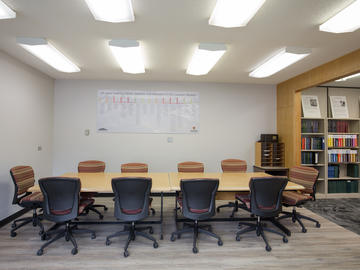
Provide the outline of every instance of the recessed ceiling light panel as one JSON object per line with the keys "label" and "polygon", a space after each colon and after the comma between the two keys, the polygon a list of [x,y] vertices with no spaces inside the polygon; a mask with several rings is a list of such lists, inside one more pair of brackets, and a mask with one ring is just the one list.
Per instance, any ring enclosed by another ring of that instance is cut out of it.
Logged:
{"label": "recessed ceiling light panel", "polygon": [[278,53],[270,58],[262,64],[249,74],[250,77],[261,78],[268,77],[287,67],[296,62],[302,59],[311,53],[310,49],[287,47],[278,52]]}
{"label": "recessed ceiling light panel", "polygon": [[132,4],[131,0],[85,0],[91,12],[96,20],[110,22],[114,23],[127,22],[131,22],[135,20]]}
{"label": "recessed ceiling light panel", "polygon": [[0,0],[0,19],[9,19],[16,18],[16,13],[11,9],[3,2]]}
{"label": "recessed ceiling light panel", "polygon": [[232,27],[237,27],[246,26],[251,19],[257,12],[259,10],[266,0],[217,0],[215,7],[213,11],[209,20],[209,24],[212,25],[229,28]]}
{"label": "recessed ceiling light panel", "polygon": [[145,73],[144,61],[140,45],[138,41],[134,40],[109,40],[109,46],[113,54],[120,66],[124,73],[129,73],[136,74],[141,73]]}
{"label": "recessed ceiling light panel", "polygon": [[221,43],[201,43],[195,51],[188,67],[186,73],[192,75],[204,75],[208,73],[218,61],[226,51],[226,45]]}
{"label": "recessed ceiling light panel", "polygon": [[37,57],[57,70],[63,72],[70,73],[74,72],[78,72],[81,70],[65,56],[53,46],[44,39],[42,38],[17,38],[17,43],[25,49]]}
{"label": "recessed ceiling light panel", "polygon": [[319,30],[322,31],[335,33],[339,33],[352,32],[360,28],[360,0],[355,0],[354,2],[342,10],[324,23],[319,26]]}

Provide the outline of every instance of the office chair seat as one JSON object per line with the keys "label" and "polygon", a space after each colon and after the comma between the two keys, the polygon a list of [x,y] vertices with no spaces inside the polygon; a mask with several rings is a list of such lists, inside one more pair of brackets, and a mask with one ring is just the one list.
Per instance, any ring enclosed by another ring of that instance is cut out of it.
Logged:
{"label": "office chair seat", "polygon": [[300,203],[304,203],[304,201],[311,200],[312,200],[312,196],[305,194],[299,193],[295,191],[284,191],[283,194],[283,203],[287,205],[297,205]]}
{"label": "office chair seat", "polygon": [[250,198],[250,194],[237,194],[236,193],[235,198],[238,200],[243,203],[244,206],[246,206],[246,210],[250,210],[250,205],[251,201]]}
{"label": "office chair seat", "polygon": [[19,203],[25,206],[25,208],[27,204],[32,204],[36,203],[40,205],[41,205],[43,200],[43,196],[41,192],[34,192],[22,198]]}

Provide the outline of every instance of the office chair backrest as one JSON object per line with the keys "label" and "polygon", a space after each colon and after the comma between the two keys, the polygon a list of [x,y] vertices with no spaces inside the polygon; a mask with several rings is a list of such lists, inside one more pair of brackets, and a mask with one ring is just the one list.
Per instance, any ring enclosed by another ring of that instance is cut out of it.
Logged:
{"label": "office chair backrest", "polygon": [[221,161],[221,165],[223,173],[224,172],[246,172],[247,168],[247,164],[246,161],[238,159],[226,159]]}
{"label": "office chair backrest", "polygon": [[46,219],[56,222],[61,222],[70,220],[75,218],[78,216],[79,202],[80,182],[80,178],[53,177],[47,177],[39,180],[39,184],[44,197],[43,205],[44,215]]}
{"label": "office chair backrest", "polygon": [[263,217],[272,217],[276,216],[281,212],[282,206],[282,195],[283,191],[287,185],[288,179],[284,177],[260,177],[256,178],[251,178],[249,185],[250,187],[250,199],[251,213]]}
{"label": "office chair backrest", "polygon": [[124,173],[147,173],[148,171],[148,165],[145,163],[124,163],[126,164],[121,164],[121,172]]}
{"label": "office chair backrest", "polygon": [[22,197],[24,197],[27,191],[30,187],[34,186],[35,180],[34,176],[34,172],[31,166],[17,166],[10,169],[10,174],[13,181],[15,190],[14,191],[13,204],[18,204]]}
{"label": "office chair backrest", "polygon": [[104,172],[105,170],[105,164],[103,161],[93,160],[87,160],[89,161],[85,161],[79,162],[78,167],[78,172],[81,173],[97,173]]}
{"label": "office chair backrest", "polygon": [[204,171],[204,164],[199,162],[187,161],[186,162],[178,163],[178,172],[193,173],[203,173]]}
{"label": "office chair backrest", "polygon": [[127,221],[136,221],[144,218],[148,216],[149,206],[149,197],[152,184],[152,179],[143,177],[121,177],[117,178],[112,178],[112,188],[114,192],[115,196],[115,205],[114,214],[116,218],[121,219]]}
{"label": "office chair backrest", "polygon": [[183,209],[183,215],[188,218],[195,220],[207,219],[215,214],[215,197],[218,187],[219,183],[219,179],[205,179],[193,179],[181,180],[180,184],[183,198],[182,201]]}
{"label": "office chair backrest", "polygon": [[305,190],[302,191],[310,194],[313,195],[315,194],[315,189],[316,185],[315,184],[318,178],[319,172],[319,171],[314,168],[310,167],[301,166],[297,166],[292,168],[289,170],[289,181],[299,184],[305,187]]}

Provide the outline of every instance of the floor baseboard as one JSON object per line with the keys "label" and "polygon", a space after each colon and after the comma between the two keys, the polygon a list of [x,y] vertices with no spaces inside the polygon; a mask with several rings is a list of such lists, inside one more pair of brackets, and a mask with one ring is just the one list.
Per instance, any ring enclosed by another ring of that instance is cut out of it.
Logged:
{"label": "floor baseboard", "polygon": [[1,220],[0,223],[0,228],[1,228],[7,224],[11,222],[21,216],[25,214],[29,211],[31,210],[29,209],[23,208],[25,209],[22,209],[16,212],[8,217],[5,217],[7,218]]}

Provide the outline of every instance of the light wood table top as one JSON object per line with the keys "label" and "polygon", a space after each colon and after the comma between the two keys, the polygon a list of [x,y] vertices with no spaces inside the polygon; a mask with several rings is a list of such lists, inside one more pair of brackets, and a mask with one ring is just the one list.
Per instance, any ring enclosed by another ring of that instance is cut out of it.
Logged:
{"label": "light wood table top", "polygon": [[[171,192],[168,173],[66,173],[60,176],[63,177],[73,177],[80,178],[81,184],[81,191],[86,192],[95,192],[110,193],[112,192],[111,179],[118,177],[147,177],[152,178],[152,185],[151,192]],[[40,191],[40,186],[36,185],[28,190],[32,192],[35,191]]]}
{"label": "light wood table top", "polygon": [[[180,180],[183,179],[206,178],[214,178],[219,179],[219,186],[218,191],[249,191],[249,182],[252,177],[273,177],[270,175],[265,173],[259,172],[252,173],[169,173],[169,175],[171,190],[176,191],[180,191]],[[288,183],[285,189],[288,190],[301,190],[305,188],[300,185],[296,184],[292,182],[288,182]]]}

